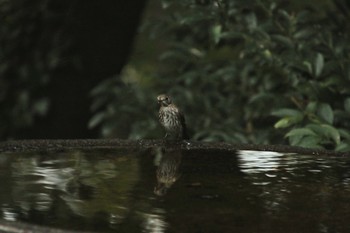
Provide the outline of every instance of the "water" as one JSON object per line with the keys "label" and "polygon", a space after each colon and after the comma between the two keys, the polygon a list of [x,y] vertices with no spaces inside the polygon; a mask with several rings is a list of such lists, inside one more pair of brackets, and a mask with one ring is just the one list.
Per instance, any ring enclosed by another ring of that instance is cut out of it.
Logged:
{"label": "water", "polygon": [[0,218],[9,221],[19,221],[64,229],[106,232],[264,232],[350,232],[350,158],[342,157],[310,156],[269,152],[245,151],[230,152],[191,150],[183,151],[158,148],[144,151],[120,150],[73,150],[56,153],[0,153],[0,178],[1,182],[0,203]]}

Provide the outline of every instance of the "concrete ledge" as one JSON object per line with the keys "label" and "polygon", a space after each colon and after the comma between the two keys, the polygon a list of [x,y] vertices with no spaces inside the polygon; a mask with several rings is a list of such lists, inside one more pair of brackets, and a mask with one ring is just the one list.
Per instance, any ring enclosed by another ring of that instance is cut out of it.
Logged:
{"label": "concrete ledge", "polygon": [[239,144],[233,144],[225,142],[201,142],[191,141],[169,142],[165,142],[164,140],[156,139],[133,140],[115,139],[84,139],[64,140],[58,139],[56,140],[24,140],[0,142],[0,152],[14,152],[37,151],[57,151],[69,149],[81,149],[104,148],[127,148],[133,150],[147,149],[155,147],[180,147],[181,149],[194,150],[224,150],[228,151],[245,150],[270,151],[285,153],[293,153],[311,155],[345,156],[350,156],[350,152],[338,152],[326,150],[319,150],[283,145],[261,145]]}

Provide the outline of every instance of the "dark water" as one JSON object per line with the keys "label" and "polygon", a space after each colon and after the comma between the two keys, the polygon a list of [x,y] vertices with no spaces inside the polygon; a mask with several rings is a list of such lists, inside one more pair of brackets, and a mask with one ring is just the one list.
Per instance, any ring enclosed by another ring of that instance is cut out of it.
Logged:
{"label": "dark water", "polygon": [[350,158],[318,156],[286,155],[273,152],[240,151],[236,152],[163,150],[161,149],[133,152],[126,150],[100,150],[89,151],[69,151],[57,153],[43,153],[0,154],[0,179],[1,183],[0,202],[0,218],[10,221],[19,221],[64,229],[106,232],[268,232],[350,232]]}

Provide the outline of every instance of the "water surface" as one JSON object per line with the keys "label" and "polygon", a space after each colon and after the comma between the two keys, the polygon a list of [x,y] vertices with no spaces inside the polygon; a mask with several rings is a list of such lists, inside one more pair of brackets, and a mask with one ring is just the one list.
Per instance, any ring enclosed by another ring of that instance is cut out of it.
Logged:
{"label": "water surface", "polygon": [[0,203],[0,218],[10,221],[19,221],[64,229],[106,232],[267,232],[350,232],[350,157],[311,156],[270,152],[247,151],[227,152],[211,150],[183,150],[158,148],[141,151],[122,149],[74,150],[45,153],[0,153],[0,178],[1,182]]}

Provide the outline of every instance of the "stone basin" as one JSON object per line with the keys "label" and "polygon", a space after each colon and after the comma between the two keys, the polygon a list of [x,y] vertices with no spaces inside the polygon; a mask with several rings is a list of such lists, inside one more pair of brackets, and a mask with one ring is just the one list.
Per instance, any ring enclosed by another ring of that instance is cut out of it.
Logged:
{"label": "stone basin", "polygon": [[342,153],[285,146],[269,145],[235,145],[228,143],[213,143],[185,141],[181,142],[166,142],[162,140],[92,140],[38,140],[10,141],[0,143],[0,180],[2,180],[2,191],[0,197],[0,232],[176,232],[346,232],[350,232],[350,164],[349,153]]}

